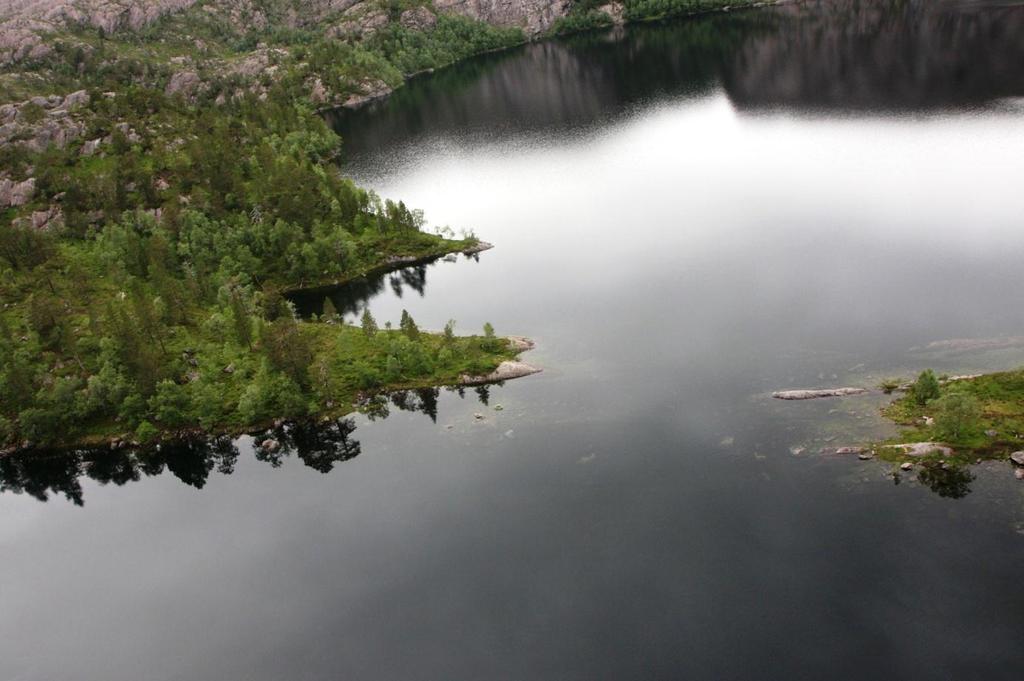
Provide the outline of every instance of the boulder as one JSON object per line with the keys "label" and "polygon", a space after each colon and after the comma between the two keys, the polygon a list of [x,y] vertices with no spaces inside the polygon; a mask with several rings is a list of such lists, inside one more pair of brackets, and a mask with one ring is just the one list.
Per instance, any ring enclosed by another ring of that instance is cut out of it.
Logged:
{"label": "boulder", "polygon": [[1016,451],[1008,455],[1011,461],[1018,466],[1024,467],[1024,451]]}
{"label": "boulder", "polygon": [[169,96],[180,95],[187,99],[194,97],[201,87],[203,83],[199,75],[193,71],[181,71],[174,74],[171,78],[165,90],[165,94]]}
{"label": "boulder", "polygon": [[98,138],[96,139],[86,141],[83,145],[80,152],[82,155],[89,156],[95,154],[103,142],[103,138]]}
{"label": "boulder", "polygon": [[83,106],[88,104],[90,100],[90,94],[85,90],[79,90],[68,95],[64,98],[63,105],[66,109],[71,110],[78,107]]}

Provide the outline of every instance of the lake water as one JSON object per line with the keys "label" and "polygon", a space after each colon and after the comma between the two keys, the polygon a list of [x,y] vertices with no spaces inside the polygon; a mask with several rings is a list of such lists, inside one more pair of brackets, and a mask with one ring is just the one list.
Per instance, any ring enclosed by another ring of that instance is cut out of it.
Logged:
{"label": "lake water", "polygon": [[[529,334],[539,346],[525,357],[545,373],[480,392],[428,391],[394,398],[387,418],[360,417],[325,431],[293,430],[276,456],[254,450],[251,440],[164,451],[142,462],[125,454],[0,461],[0,679],[39,680],[348,679],[1019,679],[1024,668],[1024,487],[1000,461],[924,484],[912,473],[894,481],[888,464],[820,454],[820,448],[893,433],[876,415],[884,396],[793,404],[771,400],[772,389],[875,384],[929,367],[959,373],[1024,365],[1021,259],[1024,249],[1024,10],[1017,3],[817,3],[642,27],[539,44],[479,59],[414,81],[385,102],[335,121],[346,142],[346,173],[382,194],[424,209],[430,221],[476,232],[497,247],[477,258],[413,268],[334,294],[340,309],[370,308],[381,323],[408,310],[422,327],[438,329],[451,317],[465,333],[492,322],[499,333]],[[986,344],[942,341],[996,338]]]}

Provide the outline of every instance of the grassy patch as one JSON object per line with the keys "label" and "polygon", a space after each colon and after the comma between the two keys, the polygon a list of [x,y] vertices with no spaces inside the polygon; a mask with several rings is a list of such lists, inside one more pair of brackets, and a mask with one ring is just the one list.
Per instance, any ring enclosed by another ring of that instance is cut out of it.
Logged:
{"label": "grassy patch", "polygon": [[[1024,431],[1024,369],[990,374],[968,379],[940,381],[937,396],[923,402],[916,398],[912,390],[883,409],[882,414],[905,428],[897,442],[942,442],[952,447],[956,453],[953,457],[943,457],[937,454],[930,458],[951,458],[961,463],[973,462],[978,458],[1004,458],[1009,452],[1021,448]],[[959,429],[953,431],[948,423],[949,398],[965,396],[977,409],[970,409]],[[901,461],[908,458],[895,449],[882,446],[878,450],[880,456],[888,460]],[[896,444],[896,440],[885,444]]]}

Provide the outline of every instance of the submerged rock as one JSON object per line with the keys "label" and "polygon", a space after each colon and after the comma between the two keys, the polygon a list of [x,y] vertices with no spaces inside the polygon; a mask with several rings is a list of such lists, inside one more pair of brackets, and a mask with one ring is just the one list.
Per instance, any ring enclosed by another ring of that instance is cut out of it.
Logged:
{"label": "submerged rock", "polygon": [[786,400],[804,400],[857,395],[869,392],[866,388],[842,387],[840,388],[818,389],[801,389],[772,392],[772,397],[777,399]]}

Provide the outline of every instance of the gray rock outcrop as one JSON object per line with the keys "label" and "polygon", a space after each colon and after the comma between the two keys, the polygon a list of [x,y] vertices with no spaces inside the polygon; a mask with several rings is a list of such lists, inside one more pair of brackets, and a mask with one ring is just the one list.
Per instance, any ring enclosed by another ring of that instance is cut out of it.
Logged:
{"label": "gray rock outcrop", "polygon": [[32,199],[35,193],[35,178],[30,178],[19,183],[9,179],[0,179],[0,207],[16,207],[24,205]]}
{"label": "gray rock outcrop", "polygon": [[842,387],[840,388],[818,389],[806,389],[790,390],[773,392],[772,397],[777,399],[786,400],[803,400],[858,395],[868,393],[868,389],[851,387]]}
{"label": "gray rock outcrop", "polygon": [[484,375],[461,375],[460,384],[466,386],[473,386],[484,385],[527,376],[540,373],[542,369],[518,360],[510,360],[502,362],[492,373]]}
{"label": "gray rock outcrop", "polygon": [[951,456],[955,453],[952,448],[945,444],[933,442],[919,442],[917,443],[908,443],[892,445],[887,445],[886,448],[899,449],[903,454],[913,457],[920,457],[932,454],[937,454],[943,456]]}

